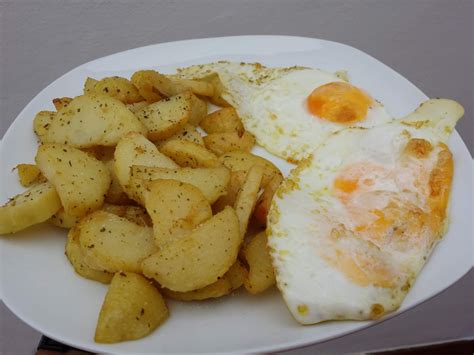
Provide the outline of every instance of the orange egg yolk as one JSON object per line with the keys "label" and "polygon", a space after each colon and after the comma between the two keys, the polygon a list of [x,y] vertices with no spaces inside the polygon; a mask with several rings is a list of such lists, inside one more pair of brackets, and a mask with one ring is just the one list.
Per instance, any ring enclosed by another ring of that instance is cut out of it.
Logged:
{"label": "orange egg yolk", "polygon": [[332,82],[316,88],[307,99],[307,105],[310,113],[322,119],[341,124],[349,124],[363,120],[366,117],[368,109],[372,102],[372,98],[360,89],[346,82]]}

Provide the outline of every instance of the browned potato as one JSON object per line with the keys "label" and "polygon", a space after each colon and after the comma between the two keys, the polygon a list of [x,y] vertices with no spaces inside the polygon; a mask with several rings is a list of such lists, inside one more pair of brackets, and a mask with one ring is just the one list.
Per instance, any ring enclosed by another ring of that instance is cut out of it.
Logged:
{"label": "browned potato", "polygon": [[150,103],[155,102],[178,93],[175,88],[171,80],[164,75],[157,72],[153,70],[142,70],[134,73],[131,78],[132,83],[136,86],[142,96]]}
{"label": "browned potato", "polygon": [[175,78],[171,80],[174,87],[174,92],[178,93],[181,92],[190,91],[195,95],[211,97],[214,95],[214,89],[213,85],[205,81],[200,80],[182,79]]}
{"label": "browned potato", "polygon": [[52,122],[56,116],[56,112],[50,111],[41,111],[36,114],[36,115],[34,119],[33,124],[34,131],[42,143],[47,141],[47,134]]}
{"label": "browned potato", "polygon": [[203,138],[205,145],[208,149],[217,155],[221,155],[233,151],[245,151],[249,152],[255,144],[255,137],[251,134],[246,131],[240,136],[237,132],[216,133],[212,133],[208,135]]}
{"label": "browned potato", "polygon": [[187,140],[199,145],[204,146],[204,142],[203,138],[199,132],[197,131],[196,127],[188,123],[179,131],[172,136],[167,139],[162,141],[158,141],[154,144],[159,148],[163,145],[169,141],[174,140]]}
{"label": "browned potato", "polygon": [[41,182],[45,182],[46,180],[37,166],[33,164],[18,164],[15,168],[18,173],[20,184],[24,187],[29,187],[34,183]]}
{"label": "browned potato", "polygon": [[188,121],[191,124],[195,126],[199,125],[199,124],[203,118],[207,115],[208,111],[208,105],[206,101],[200,99],[196,96],[192,94],[190,95],[191,109],[191,114]]}
{"label": "browned potato", "polygon": [[81,217],[101,207],[104,200],[104,196],[108,189],[111,181],[109,172],[105,164],[90,156],[86,153],[78,149],[66,145],[56,144],[44,144],[39,147],[35,160],[38,167],[46,178],[53,184],[61,200],[61,203],[66,213],[77,217]]}
{"label": "browned potato", "polygon": [[44,183],[38,184],[33,186],[28,190],[12,198],[4,205],[0,209],[0,234],[14,233],[33,225],[46,221],[61,208],[61,202],[55,189],[49,181]]}
{"label": "browned potato", "polygon": [[182,236],[190,233],[196,226],[212,217],[212,211],[209,203],[199,189],[192,185],[174,180],[155,180],[147,184],[147,190],[145,194],[145,207],[153,222],[153,232],[156,245],[162,246]]}
{"label": "browned potato", "polygon": [[267,248],[267,238],[265,232],[261,232],[254,237],[252,239],[243,249],[243,256],[249,267],[248,277],[245,279],[244,284],[245,288],[252,294],[257,294],[263,292],[271,286],[275,284],[275,277],[271,257]]}
{"label": "browned potato", "polygon": [[97,281],[103,283],[107,284],[112,280],[113,274],[108,272],[93,269],[88,266],[84,263],[84,255],[79,242],[79,231],[77,227],[74,227],[69,230],[67,240],[65,253],[67,257],[71,263],[76,273],[85,278]]}
{"label": "browned potato", "polygon": [[130,104],[139,102],[144,100],[135,86],[127,79],[117,76],[112,77],[107,77],[102,79],[95,84],[93,91],[99,94],[104,94],[115,98],[125,104]]}
{"label": "browned potato", "polygon": [[136,224],[140,226],[145,226],[152,227],[152,222],[150,217],[144,208],[138,206],[126,205],[122,205],[104,204],[102,210],[116,215],[120,217],[123,217]]}
{"label": "browned potato", "polygon": [[230,177],[230,173],[228,169],[224,167],[212,168],[187,168],[169,169],[141,166],[132,166],[131,173],[130,188],[137,190],[135,195],[142,195],[145,188],[141,180],[150,181],[158,179],[171,179],[190,184],[196,187],[202,192],[205,197],[212,205],[218,198],[226,193],[229,183]]}
{"label": "browned potato", "polygon": [[113,204],[121,205],[131,203],[132,201],[122,187],[117,177],[115,170],[115,164],[113,159],[108,161],[104,162],[110,174],[111,182],[109,187],[106,193],[104,200],[106,203]]}
{"label": "browned potato", "polygon": [[112,160],[114,156],[115,147],[113,146],[91,146],[93,147],[85,148],[80,149],[92,156],[98,160],[105,162]]}
{"label": "browned potato", "polygon": [[182,129],[187,123],[191,114],[190,94],[180,94],[158,101],[149,105],[134,113],[148,130],[148,138],[153,141],[169,138],[170,137]]}
{"label": "browned potato", "polygon": [[219,161],[216,155],[209,151],[204,147],[189,141],[181,140],[173,140],[167,142],[161,147],[160,151],[172,159],[178,164],[183,167],[190,167],[194,168],[199,167],[205,167],[209,168],[219,166]]}
{"label": "browned potato", "polygon": [[254,155],[248,152],[236,151],[226,153],[219,158],[221,163],[232,171],[243,171],[247,172],[254,165],[260,165],[263,169],[263,173],[262,186],[266,186],[275,174],[280,175],[282,174],[277,167],[273,163],[262,157]]}
{"label": "browned potato", "polygon": [[85,82],[84,85],[84,94],[94,93],[94,90],[95,86],[98,82],[99,81],[92,78],[88,77]]}
{"label": "browned potato", "polygon": [[165,321],[169,313],[165,301],[157,289],[146,279],[142,276],[134,273],[126,272],[118,272],[114,276],[111,282],[99,315],[94,340],[99,343],[114,343],[123,341],[139,339],[149,334],[161,324]]}
{"label": "browned potato", "polygon": [[193,232],[161,247],[159,251],[142,262],[142,270],[145,276],[155,279],[164,287],[174,291],[185,292],[202,288],[215,282],[227,272],[231,266],[235,263],[242,239],[240,235],[238,218],[234,210],[230,206],[197,227]]}
{"label": "browned potato", "polygon": [[271,202],[276,191],[280,185],[283,180],[283,176],[280,174],[275,174],[270,180],[264,188],[263,192],[259,198],[254,212],[254,216],[257,222],[262,226],[266,226],[267,222],[267,216],[270,208]]}
{"label": "browned potato", "polygon": [[134,103],[130,104],[127,104],[126,106],[130,111],[134,113],[144,108],[148,105],[149,105],[149,102],[145,101],[142,101]]}
{"label": "browned potato", "polygon": [[49,222],[56,226],[67,229],[73,228],[80,220],[80,217],[73,216],[69,214],[66,213],[62,207],[61,209],[54,214],[49,220]]}
{"label": "browned potato", "polygon": [[130,132],[146,133],[146,129],[135,116],[121,101],[106,95],[98,94],[88,94],[76,97],[70,102],[68,106],[61,109],[50,123],[45,134],[45,141],[56,143],[67,144],[79,148],[86,148],[97,145],[110,146],[116,145],[121,138]]}
{"label": "browned potato", "polygon": [[231,105],[222,97],[222,95],[225,90],[225,89],[217,73],[213,73],[209,75],[201,78],[199,79],[209,83],[214,86],[214,91],[213,96],[206,98],[213,104],[222,107],[227,107]]}
{"label": "browned potato", "polygon": [[258,165],[254,165],[248,172],[245,181],[236,198],[234,208],[238,216],[239,220],[240,232],[243,238],[247,230],[248,223],[256,204],[261,184],[263,173],[262,167]]}
{"label": "browned potato", "polygon": [[156,251],[156,247],[153,240],[153,233],[151,228],[138,225],[114,214],[103,211],[96,211],[81,220],[78,226],[80,231],[79,240],[84,256],[84,262],[91,268],[110,272],[125,271],[140,272],[141,268],[140,265],[141,261]]}
{"label": "browned potato", "polygon": [[132,198],[140,202],[140,196],[134,195],[134,191],[130,190],[129,186],[130,174],[130,170],[133,165],[138,165],[159,167],[168,168],[177,168],[178,166],[175,162],[166,156],[159,152],[155,145],[144,137],[143,135],[132,133],[121,139],[116,147],[114,155],[114,165],[115,173],[119,182],[122,187],[130,196]]}
{"label": "browned potato", "polygon": [[185,292],[177,292],[166,289],[162,289],[162,293],[166,296],[173,299],[183,301],[195,301],[221,297],[230,293],[241,286],[247,276],[247,271],[238,260],[237,260],[224,275],[224,276],[217,281],[203,288],[197,290]]}
{"label": "browned potato", "polygon": [[69,104],[73,99],[69,97],[63,97],[59,98],[54,98],[52,101],[56,109],[56,111],[58,111],[68,106]]}
{"label": "browned potato", "polygon": [[232,171],[230,174],[230,178],[227,193],[219,198],[213,205],[213,212],[216,213],[221,211],[227,206],[234,206],[237,196],[245,180],[246,176],[246,171]]}
{"label": "browned potato", "polygon": [[209,134],[214,133],[218,133],[237,132],[241,136],[244,132],[244,128],[242,123],[236,111],[233,107],[226,107],[214,112],[209,114],[200,122],[200,126]]}

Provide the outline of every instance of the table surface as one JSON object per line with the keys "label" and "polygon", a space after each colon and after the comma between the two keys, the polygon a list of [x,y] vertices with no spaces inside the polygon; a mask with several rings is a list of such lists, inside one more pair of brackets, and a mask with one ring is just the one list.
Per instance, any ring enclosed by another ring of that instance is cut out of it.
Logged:
{"label": "table surface", "polygon": [[[235,35],[264,34],[294,35],[321,38],[349,44],[370,54],[398,71],[431,97],[446,97],[458,100],[467,110],[457,129],[473,154],[474,148],[473,91],[474,74],[473,23],[473,0],[272,0],[245,0],[115,1],[0,0],[0,138],[19,112],[39,91],[62,74],[85,62],[116,52],[149,44],[183,39]],[[337,339],[306,348],[292,351],[287,354],[335,353],[356,352],[473,337],[474,271],[441,294],[405,313],[371,328]],[[0,354],[32,354],[41,335],[23,323],[0,303]]]}

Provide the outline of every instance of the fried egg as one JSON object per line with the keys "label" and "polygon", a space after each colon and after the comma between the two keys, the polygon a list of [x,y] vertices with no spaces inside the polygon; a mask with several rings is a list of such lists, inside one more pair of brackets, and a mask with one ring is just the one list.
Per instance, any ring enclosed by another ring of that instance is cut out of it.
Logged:
{"label": "fried egg", "polygon": [[410,115],[369,129],[360,127],[343,129],[329,137],[313,154],[298,165],[280,187],[274,198],[270,209],[267,233],[278,285],[289,309],[298,322],[306,325],[327,320],[348,319],[360,320],[377,318],[398,308],[433,249],[446,230],[447,211],[453,174],[453,158],[446,142],[457,121],[464,113],[462,106],[452,100],[439,99],[427,101]]}
{"label": "fried egg", "polygon": [[344,80],[344,76],[317,69],[301,67],[277,68],[269,68],[259,64],[224,62],[198,65],[178,70],[179,76],[187,78],[198,78],[214,73],[218,73],[224,88],[222,96],[226,101],[236,108],[246,129],[256,137],[257,143],[273,154],[290,162],[296,163],[308,156],[328,135],[348,127],[369,127],[386,122],[392,119],[381,104],[362,89]]}

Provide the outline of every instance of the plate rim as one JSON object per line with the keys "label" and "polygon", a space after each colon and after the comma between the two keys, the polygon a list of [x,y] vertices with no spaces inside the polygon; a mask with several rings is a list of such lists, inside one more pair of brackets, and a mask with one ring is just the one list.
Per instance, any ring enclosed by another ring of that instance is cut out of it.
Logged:
{"label": "plate rim", "polygon": [[[346,47],[352,51],[355,51],[381,64],[393,74],[404,81],[417,90],[419,95],[425,99],[429,99],[426,94],[401,74],[388,65],[374,57],[370,54],[352,46],[344,43],[314,37],[279,35],[237,35],[233,36],[229,36],[207,37],[174,41],[161,42],[133,48],[118,52],[94,59],[73,68],[60,76],[43,88],[35,95],[31,99],[17,115],[5,132],[4,136],[0,140],[0,159],[2,156],[4,138],[10,134],[19,117],[23,115],[42,92],[46,90],[65,77],[77,71],[81,71],[90,65],[101,60],[106,60],[119,54],[124,54],[138,50],[146,49],[168,44],[186,45],[186,43],[203,41],[222,40],[242,40],[250,38],[254,39],[258,38],[275,40],[282,39],[286,40],[293,39],[297,39],[312,40],[328,44]],[[303,348],[340,338],[350,334],[365,330],[386,321],[394,318],[428,301],[449,289],[473,269],[471,264],[471,268],[467,270],[446,288],[438,291],[425,299],[412,305],[401,312],[395,311],[376,321],[361,322],[361,327],[353,330],[348,330],[336,335],[329,335],[315,341],[311,340],[307,340],[287,342],[281,345],[272,345],[256,347],[251,348],[251,352],[285,351]],[[77,348],[97,352],[96,348],[79,345],[73,342],[63,340],[40,329],[42,327],[33,320],[27,320],[28,317],[21,312],[18,312],[5,297],[2,291],[3,282],[0,282],[0,299],[11,312],[22,321],[40,333],[58,341]],[[472,156],[461,136],[455,131],[454,135],[458,135],[462,143],[462,149],[466,151],[472,159]],[[0,239],[0,256],[3,248],[2,239]],[[0,188],[0,196],[4,196],[3,185]],[[129,353],[118,350],[114,353]],[[107,344],[97,344],[100,346]]]}

